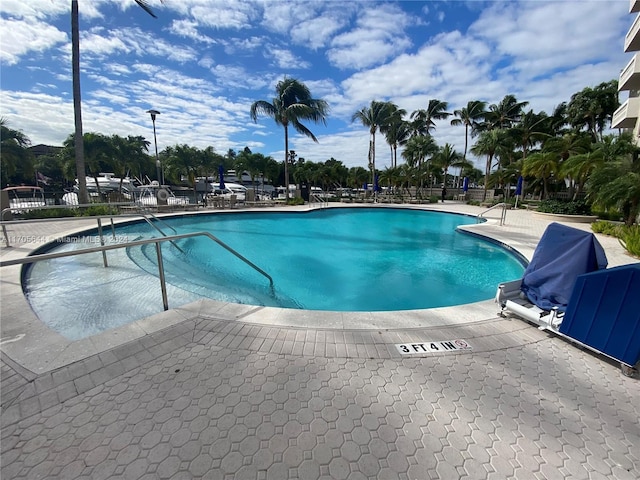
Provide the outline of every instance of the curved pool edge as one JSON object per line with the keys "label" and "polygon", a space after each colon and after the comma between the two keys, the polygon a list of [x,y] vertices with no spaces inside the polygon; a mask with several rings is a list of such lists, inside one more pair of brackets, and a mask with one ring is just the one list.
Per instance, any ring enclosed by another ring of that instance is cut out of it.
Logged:
{"label": "curved pool edge", "polygon": [[[351,332],[382,331],[388,332],[427,329],[437,329],[441,334],[449,329],[463,328],[467,325],[494,319],[497,312],[493,299],[461,305],[428,309],[385,312],[336,312],[301,310],[234,304],[204,299],[163,312],[93,336],[78,340],[69,340],[51,329],[38,319],[22,292],[21,282],[5,282],[8,267],[3,269],[2,282],[3,315],[1,351],[22,367],[37,374],[49,372],[89,357],[104,355],[110,350],[140,341],[144,342],[145,337],[161,335],[165,332],[194,328],[189,322],[197,322],[198,318],[215,319],[228,324],[230,329],[243,325],[254,325],[267,327]],[[412,205],[406,207],[470,215],[474,214],[446,209]],[[481,236],[482,227],[492,226],[494,222],[490,219],[484,223],[466,226]],[[86,227],[65,231],[65,236],[88,230]],[[22,269],[15,268],[12,272],[20,279]],[[301,211],[315,210],[306,206],[295,209]],[[9,306],[5,301],[6,296],[12,299]]]}
{"label": "curved pool edge", "polygon": [[[325,312],[259,307],[201,300],[142,319],[125,326],[77,341],[71,341],[50,329],[36,317],[22,292],[19,267],[14,266],[1,269],[1,284],[2,312],[0,351],[17,365],[35,374],[49,372],[82,360],[79,365],[87,369],[100,363],[107,365],[110,358],[128,352],[139,362],[143,362],[153,352],[161,353],[170,345],[176,345],[183,338],[194,338],[199,325],[218,318],[221,325],[219,333],[222,341],[232,341],[233,335],[257,325],[267,338],[286,326],[303,337],[306,330],[329,335],[333,332],[365,337],[383,338],[389,343],[397,338],[399,342],[406,341],[407,335],[420,335],[438,340],[448,340],[466,335],[485,335],[488,343],[504,349],[505,344],[493,339],[498,323],[505,324],[497,316],[497,305],[491,300],[450,307],[412,311],[388,312]],[[498,218],[476,225],[467,225],[465,228],[485,237],[494,239],[516,250],[525,258],[530,259],[541,236],[548,223],[532,218],[530,212],[518,211],[512,215],[510,211],[506,226],[499,226]],[[633,262],[616,241],[598,235],[612,266]],[[447,204],[407,207],[475,215],[482,212],[482,208],[461,204]],[[2,252],[3,258],[24,257],[34,250],[20,246]],[[86,230],[88,223],[79,221],[79,225],[65,235]],[[253,343],[241,346],[249,349],[260,343],[258,338]],[[348,316],[349,328],[345,328],[344,318]],[[294,208],[302,211],[309,210],[307,206]],[[353,328],[357,321],[358,329]],[[510,322],[515,325],[522,322]]]}

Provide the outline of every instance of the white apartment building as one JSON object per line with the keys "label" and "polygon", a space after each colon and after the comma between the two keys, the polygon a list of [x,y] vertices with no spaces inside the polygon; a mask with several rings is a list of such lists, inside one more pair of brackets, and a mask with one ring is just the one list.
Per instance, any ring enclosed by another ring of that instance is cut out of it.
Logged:
{"label": "white apartment building", "polygon": [[[622,71],[619,78],[618,91],[629,91],[629,97],[616,111],[613,116],[612,123],[612,128],[632,129],[635,142],[640,145],[640,52],[640,18],[640,14],[638,14],[625,37],[624,52],[634,52],[633,56],[629,62]],[[640,0],[630,0],[630,13],[636,13],[640,12]]]}

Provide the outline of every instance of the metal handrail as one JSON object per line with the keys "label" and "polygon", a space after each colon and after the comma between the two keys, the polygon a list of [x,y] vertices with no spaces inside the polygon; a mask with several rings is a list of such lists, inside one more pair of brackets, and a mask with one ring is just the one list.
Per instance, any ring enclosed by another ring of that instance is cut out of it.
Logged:
{"label": "metal handrail", "polygon": [[478,218],[483,218],[483,215],[488,212],[496,208],[501,207],[502,207],[502,209],[499,226],[500,224],[500,226],[504,225],[506,218],[506,213],[508,204],[503,202],[497,204],[482,212],[478,215]]}
{"label": "metal handrail", "polygon": [[151,212],[147,212],[143,215],[147,215],[151,217],[151,218],[172,230],[175,234],[177,234],[177,230],[169,224],[152,213]]}
{"label": "metal handrail", "polygon": [[199,236],[205,236],[214,241],[268,279],[270,283],[270,288],[273,295],[274,289],[274,285],[272,277],[245,257],[240,254],[210,233],[202,231],[150,239],[139,240],[115,245],[104,245],[80,250],[43,254],[34,255],[18,259],[0,261],[0,267],[33,263],[41,261],[90,253],[104,252],[117,249],[144,245],[154,243],[156,247],[159,275],[161,286],[164,310],[169,310],[164,271],[164,267],[160,243],[167,241],[172,241]]}
{"label": "metal handrail", "polygon": [[320,203],[323,206],[328,206],[328,201],[325,199],[324,199],[316,194],[310,194],[309,200],[310,199],[309,203]]}

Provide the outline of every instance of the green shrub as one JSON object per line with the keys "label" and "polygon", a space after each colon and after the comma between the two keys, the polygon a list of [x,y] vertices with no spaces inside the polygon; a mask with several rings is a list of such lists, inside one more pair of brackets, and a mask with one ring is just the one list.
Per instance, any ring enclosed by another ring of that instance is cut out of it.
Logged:
{"label": "green shrub", "polygon": [[619,239],[622,246],[632,255],[636,257],[640,257],[640,225],[636,225],[632,226],[627,226],[620,229],[621,233]]}
{"label": "green shrub", "polygon": [[429,198],[429,203],[438,203],[440,200],[442,198],[434,195],[431,195]]}
{"label": "green shrub", "polygon": [[594,233],[600,233],[616,237],[619,237],[621,233],[621,226],[612,223],[607,221],[599,220],[590,225]]}
{"label": "green shrub", "polygon": [[583,201],[570,201],[568,202],[556,200],[545,200],[540,202],[538,209],[539,212],[565,215],[590,215],[591,211],[590,206]]}
{"label": "green shrub", "polygon": [[296,197],[292,198],[289,198],[286,203],[288,205],[304,205],[304,199],[303,199],[300,197]]}
{"label": "green shrub", "polygon": [[111,215],[117,215],[118,211],[115,207],[111,207],[102,205],[98,205],[94,206],[90,206],[80,211],[80,216],[90,216]]}
{"label": "green shrub", "polygon": [[479,206],[480,206],[480,201],[476,200],[468,200],[467,203],[468,205]]}
{"label": "green shrub", "polygon": [[598,218],[602,220],[619,221],[623,220],[622,215],[618,210],[612,209],[607,211],[603,211],[594,209],[592,209],[593,214],[598,216]]}
{"label": "green shrub", "polygon": [[23,213],[21,217],[25,219],[42,219],[51,218],[70,217],[77,216],[77,212],[73,209],[57,208],[50,209],[34,210]]}

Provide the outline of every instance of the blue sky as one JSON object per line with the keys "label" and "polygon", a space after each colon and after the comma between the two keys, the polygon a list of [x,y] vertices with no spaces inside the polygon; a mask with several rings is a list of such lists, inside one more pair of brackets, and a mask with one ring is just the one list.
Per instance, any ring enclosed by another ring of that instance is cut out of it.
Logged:
{"label": "blue sky", "polygon": [[[382,2],[369,1],[179,0],[148,0],[158,18],[152,18],[131,0],[80,0],[82,92],[84,132],[143,136],[153,142],[152,124],[147,109],[160,110],[156,123],[159,149],[176,144],[215,148],[218,153],[245,148],[282,160],[284,146],[283,131],[268,117],[254,123],[248,115],[252,101],[273,98],[275,84],[287,75],[306,83],[315,97],[327,100],[331,109],[327,125],[308,125],[320,142],[316,144],[294,133],[289,146],[308,161],[321,162],[333,157],[350,166],[367,166],[368,130],[350,120],[353,113],[374,100],[392,101],[409,112],[426,107],[429,99],[447,100],[450,112],[477,98],[494,104],[510,93],[536,111],[548,111],[583,88],[616,78],[632,56],[623,52],[624,36],[633,20],[627,0],[530,1],[416,1]],[[69,0],[3,0],[0,4],[1,114],[11,128],[23,131],[34,144],[60,145],[73,130]],[[464,127],[452,127],[448,120],[439,122],[433,135],[440,146],[450,142],[461,152],[464,146]],[[390,164],[389,148],[379,136],[376,165],[382,169]]]}

